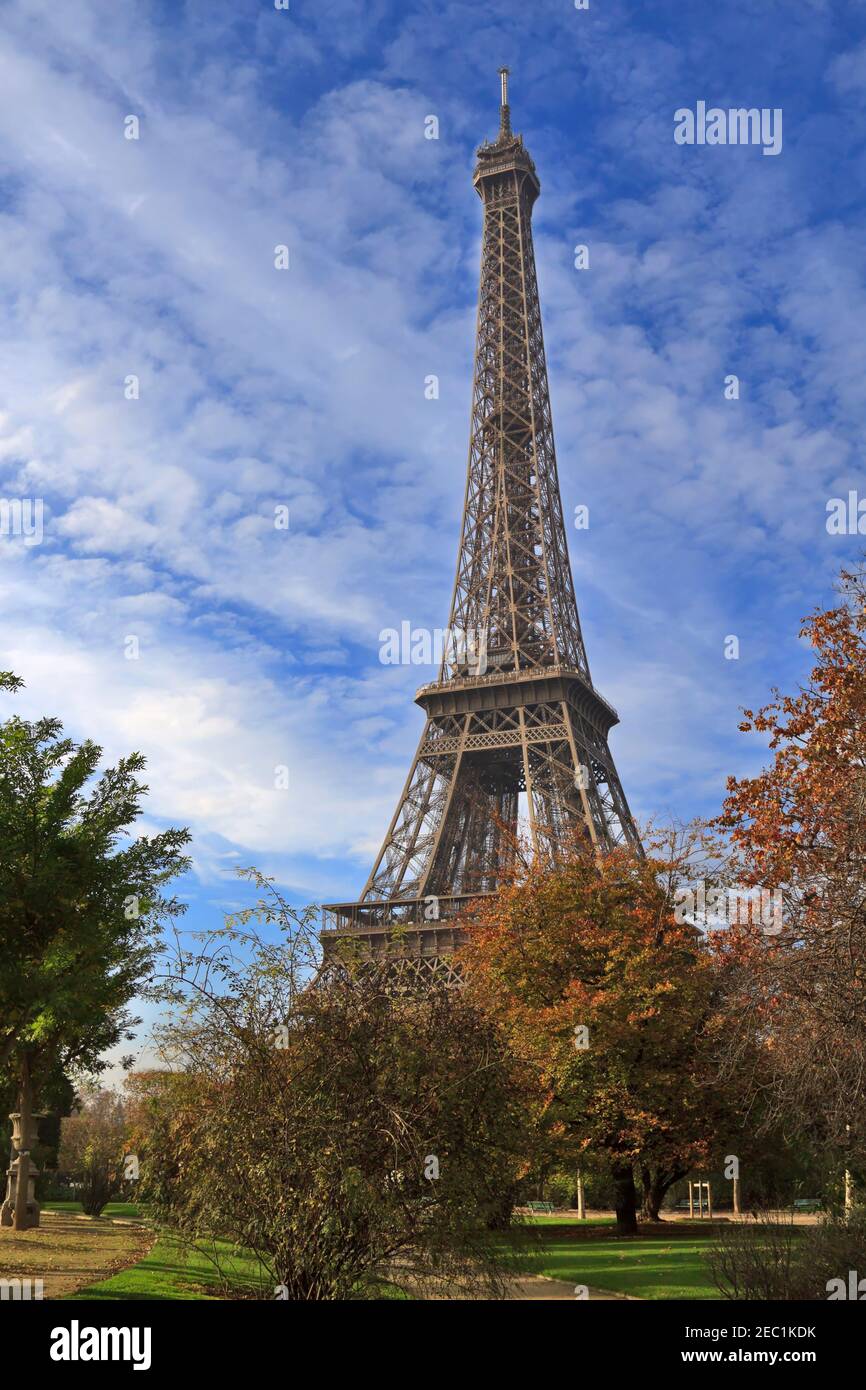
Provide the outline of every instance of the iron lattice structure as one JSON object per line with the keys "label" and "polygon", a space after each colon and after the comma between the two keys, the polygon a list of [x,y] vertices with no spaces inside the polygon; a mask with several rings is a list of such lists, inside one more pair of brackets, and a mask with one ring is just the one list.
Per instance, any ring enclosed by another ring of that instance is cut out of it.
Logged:
{"label": "iron lattice structure", "polygon": [[608,747],[608,733],[619,717],[592,685],[577,609],[559,489],[531,223],[540,183],[521,136],[512,135],[504,69],[499,136],[479,148],[473,183],[483,201],[484,219],[468,469],[462,530],[449,625],[450,640],[436,681],[421,688],[415,697],[428,718],[393,819],[359,901],[325,907],[325,956],[350,937],[365,952],[393,954],[400,967],[424,978],[451,974],[449,958],[457,939],[452,919],[475,897],[495,891],[514,851],[521,794],[534,851],[553,860],[577,827],[597,851],[640,842]]}

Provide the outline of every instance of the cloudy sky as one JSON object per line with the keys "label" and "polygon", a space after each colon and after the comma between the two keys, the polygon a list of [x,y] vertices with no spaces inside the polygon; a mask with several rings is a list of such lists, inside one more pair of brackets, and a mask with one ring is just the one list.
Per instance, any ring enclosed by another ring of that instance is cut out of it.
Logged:
{"label": "cloudy sky", "polygon": [[[534,219],[564,511],[589,506],[590,529],[569,532],[573,569],[594,681],[622,716],[611,745],[635,814],[688,816],[717,810],[727,774],[756,769],[764,750],[737,730],[738,711],[804,674],[798,619],[831,596],[832,576],[865,542],[827,533],[827,500],[865,487],[861,426],[866,388],[863,191],[866,180],[866,6],[841,0],[591,1],[588,11],[564,0],[291,0],[286,11],[265,0],[5,0],[0,25],[0,498],[42,501],[43,537],[0,535],[0,661],[27,681],[19,710],[60,715],[72,733],[100,740],[109,759],[136,747],[149,758],[148,825],[189,824],[196,868],[183,887],[198,923],[241,901],[233,866],[256,862],[300,902],[355,896],[383,835],[423,724],[411,697],[431,669],[379,663],[381,629],[446,625],[463,502],[481,208],[470,183],[475,146],[497,130],[498,66],[510,64],[513,120],[536,160],[543,188]],[[677,145],[673,112],[697,105],[782,109],[783,150],[773,158],[755,146]],[[589,269],[574,268],[575,245],[589,246]],[[275,269],[275,246],[289,247],[289,270]],[[428,375],[440,377],[439,400],[424,398]],[[729,374],[740,378],[739,400],[724,398]],[[739,659],[725,659],[726,637],[739,638]]]}

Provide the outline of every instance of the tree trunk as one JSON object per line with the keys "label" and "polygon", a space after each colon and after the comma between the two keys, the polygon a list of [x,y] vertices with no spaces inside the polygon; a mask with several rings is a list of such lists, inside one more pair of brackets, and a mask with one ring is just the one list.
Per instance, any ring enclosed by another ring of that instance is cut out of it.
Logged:
{"label": "tree trunk", "polygon": [[512,1213],[518,1197],[518,1188],[516,1183],[504,1189],[496,1201],[492,1203],[487,1220],[487,1229],[503,1232],[511,1227]]}
{"label": "tree trunk", "polygon": [[665,1182],[657,1177],[654,1177],[644,1192],[641,1214],[641,1219],[646,1221],[655,1223],[661,1220],[660,1213],[661,1204],[670,1184]]}
{"label": "tree trunk", "polygon": [[641,1220],[647,1222],[657,1222],[661,1220],[660,1213],[661,1205],[667,1192],[674,1183],[684,1176],[684,1170],[666,1170],[658,1168],[653,1169],[641,1164],[642,1201],[641,1206]]}
{"label": "tree trunk", "polygon": [[612,1175],[615,1191],[616,1235],[634,1235],[638,1234],[637,1219],[637,1203],[632,1164],[615,1164],[612,1169]]}
{"label": "tree trunk", "polygon": [[16,1192],[13,1220],[13,1229],[18,1232],[27,1228],[27,1202],[29,1186],[29,1170],[30,1164],[29,1151],[32,1120],[32,1085],[29,1056],[25,1052],[22,1057],[19,1085],[19,1102],[18,1107],[20,1115],[21,1150],[17,1161]]}

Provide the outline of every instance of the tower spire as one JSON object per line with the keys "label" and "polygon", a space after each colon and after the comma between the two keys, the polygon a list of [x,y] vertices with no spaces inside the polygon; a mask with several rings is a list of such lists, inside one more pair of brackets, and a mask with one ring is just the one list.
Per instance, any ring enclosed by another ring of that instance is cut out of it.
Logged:
{"label": "tower spire", "polygon": [[501,83],[500,127],[499,136],[500,140],[510,138],[512,134],[510,118],[510,108],[508,102],[508,78],[510,71],[508,67],[501,67],[499,71]]}

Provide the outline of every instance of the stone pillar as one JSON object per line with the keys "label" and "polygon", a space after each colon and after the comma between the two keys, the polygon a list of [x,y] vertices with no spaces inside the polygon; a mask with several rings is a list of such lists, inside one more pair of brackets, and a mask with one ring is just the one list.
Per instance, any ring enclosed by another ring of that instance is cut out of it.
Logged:
{"label": "stone pillar", "polygon": [[38,1115],[30,1115],[25,1134],[21,1113],[15,1112],[9,1115],[13,1123],[12,1150],[7,1176],[7,1188],[5,1199],[0,1207],[0,1226],[8,1227],[13,1225],[17,1193],[17,1181],[22,1152],[28,1154],[28,1161],[24,1164],[27,1175],[27,1191],[25,1211],[25,1228],[36,1227],[40,1225],[40,1208],[35,1198],[35,1183],[38,1171],[29,1155],[36,1143]]}

